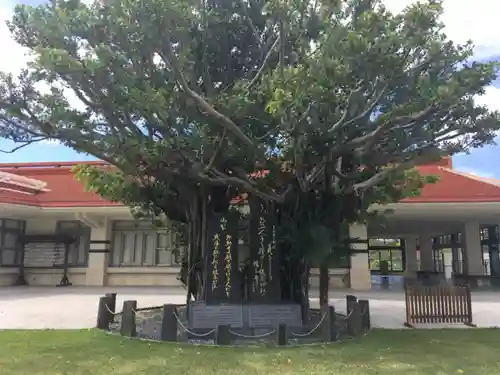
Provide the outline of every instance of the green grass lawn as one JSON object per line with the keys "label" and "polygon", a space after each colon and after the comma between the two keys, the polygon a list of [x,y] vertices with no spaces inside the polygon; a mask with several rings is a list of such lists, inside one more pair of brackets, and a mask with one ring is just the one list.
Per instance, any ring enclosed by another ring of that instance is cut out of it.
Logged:
{"label": "green grass lawn", "polygon": [[433,330],[395,331],[375,330],[358,342],[309,347],[279,349],[275,348],[221,348],[151,343],[124,339],[94,330],[76,331],[0,331],[0,374],[11,375],[29,374],[44,375],[110,375],[114,374],[153,375],[181,374],[200,375],[216,374],[249,375],[257,374],[270,375],[306,374],[311,375],[336,374],[349,375],[383,374],[425,375],[440,374],[466,374],[489,375],[500,374],[500,330],[467,329],[463,330]]}

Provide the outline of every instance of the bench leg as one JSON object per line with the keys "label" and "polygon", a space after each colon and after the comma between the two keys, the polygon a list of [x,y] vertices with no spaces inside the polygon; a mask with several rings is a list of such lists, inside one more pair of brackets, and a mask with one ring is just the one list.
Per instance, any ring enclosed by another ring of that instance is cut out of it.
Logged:
{"label": "bench leg", "polygon": [[477,325],[472,323],[473,322],[465,322],[464,324],[469,327],[476,328],[477,328]]}
{"label": "bench leg", "polygon": [[405,327],[413,329],[414,327],[415,329],[415,326],[407,322],[405,322],[404,325]]}

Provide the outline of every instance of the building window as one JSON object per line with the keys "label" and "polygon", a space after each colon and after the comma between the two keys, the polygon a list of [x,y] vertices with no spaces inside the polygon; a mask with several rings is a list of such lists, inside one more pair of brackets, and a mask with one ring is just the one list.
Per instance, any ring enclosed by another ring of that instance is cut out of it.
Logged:
{"label": "building window", "polygon": [[377,250],[370,250],[369,253],[370,266],[370,270],[375,272],[386,273],[403,272],[405,269],[405,267],[402,249],[379,249]]}
{"label": "building window", "polygon": [[21,220],[0,219],[0,262],[1,266],[16,266],[20,264],[22,248],[22,244],[19,238],[24,234],[25,228],[25,222]]}
{"label": "building window", "polygon": [[57,221],[56,233],[61,234],[65,234],[75,236],[76,240],[73,244],[70,245],[68,256],[68,265],[74,267],[87,266],[90,242],[91,228],[79,221],[75,220],[69,221]]}
{"label": "building window", "polygon": [[402,272],[405,270],[405,262],[404,247],[400,239],[385,239],[369,239],[369,266],[372,273],[379,274],[386,274]]}
{"label": "building window", "polygon": [[176,266],[180,264],[184,250],[180,237],[179,232],[170,227],[157,228],[151,221],[117,221],[113,223],[112,232],[112,255],[110,261],[110,266]]}

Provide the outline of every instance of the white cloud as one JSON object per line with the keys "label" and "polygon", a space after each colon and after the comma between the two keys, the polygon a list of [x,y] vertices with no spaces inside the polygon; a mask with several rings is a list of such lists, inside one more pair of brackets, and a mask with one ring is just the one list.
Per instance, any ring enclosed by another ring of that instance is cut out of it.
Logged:
{"label": "white cloud", "polygon": [[495,88],[497,87],[490,86],[485,89],[485,94],[482,96],[475,98],[475,102],[480,105],[484,105],[493,110],[497,110],[500,111],[500,88]]}
{"label": "white cloud", "polygon": [[[475,52],[475,57],[479,59],[490,57],[496,55],[500,55],[500,45],[497,40],[498,20],[498,15],[500,12],[500,2],[496,0],[444,0],[444,14],[442,19],[445,24],[445,33],[453,40],[459,43],[463,43],[470,39],[475,43],[476,47]],[[387,7],[394,12],[400,11],[405,7],[415,2],[415,0],[383,0]]]}
{"label": "white cloud", "polygon": [[0,71],[14,73],[25,67],[28,59],[27,54],[27,50],[19,46],[12,38],[9,30],[5,22],[10,19],[12,14],[12,5],[4,2],[0,2],[0,45],[6,57],[0,59]]}

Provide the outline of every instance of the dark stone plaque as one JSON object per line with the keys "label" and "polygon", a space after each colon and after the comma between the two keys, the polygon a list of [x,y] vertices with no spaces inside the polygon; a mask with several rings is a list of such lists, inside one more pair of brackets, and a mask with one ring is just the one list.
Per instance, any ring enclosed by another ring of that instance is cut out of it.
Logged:
{"label": "dark stone plaque", "polygon": [[207,252],[205,268],[206,269],[205,276],[206,293],[205,298],[206,303],[213,304],[235,302],[241,300],[241,291],[239,285],[241,278],[239,274],[238,263],[238,213],[229,212],[227,215],[214,215],[207,224],[209,252]]}
{"label": "dark stone plaque", "polygon": [[250,239],[249,243],[252,265],[250,269],[250,300],[255,303],[263,304],[280,302],[281,298],[280,273],[280,255],[277,250],[276,237],[275,217],[273,208],[266,205],[258,199],[253,198],[250,202],[250,216],[249,227]]}
{"label": "dark stone plaque", "polygon": [[266,304],[251,305],[232,304],[208,305],[203,302],[193,302],[189,309],[189,327],[194,329],[207,328],[215,328],[219,325],[228,325],[234,328],[248,327],[252,328],[276,326],[280,324],[285,324],[288,326],[298,327],[302,326],[302,318],[300,305],[296,304],[277,305],[273,304],[265,305]]}
{"label": "dark stone plaque", "polygon": [[277,305],[273,304],[268,305],[261,304],[257,305],[248,305],[249,312],[248,310],[249,327],[257,327],[276,326],[280,324],[285,324],[288,326],[298,327],[302,326],[302,317],[300,305],[296,304]]}
{"label": "dark stone plaque", "polygon": [[219,325],[228,325],[237,328],[243,327],[243,305],[233,304],[207,305],[205,302],[193,302],[189,309],[189,327],[194,328],[215,328]]}

